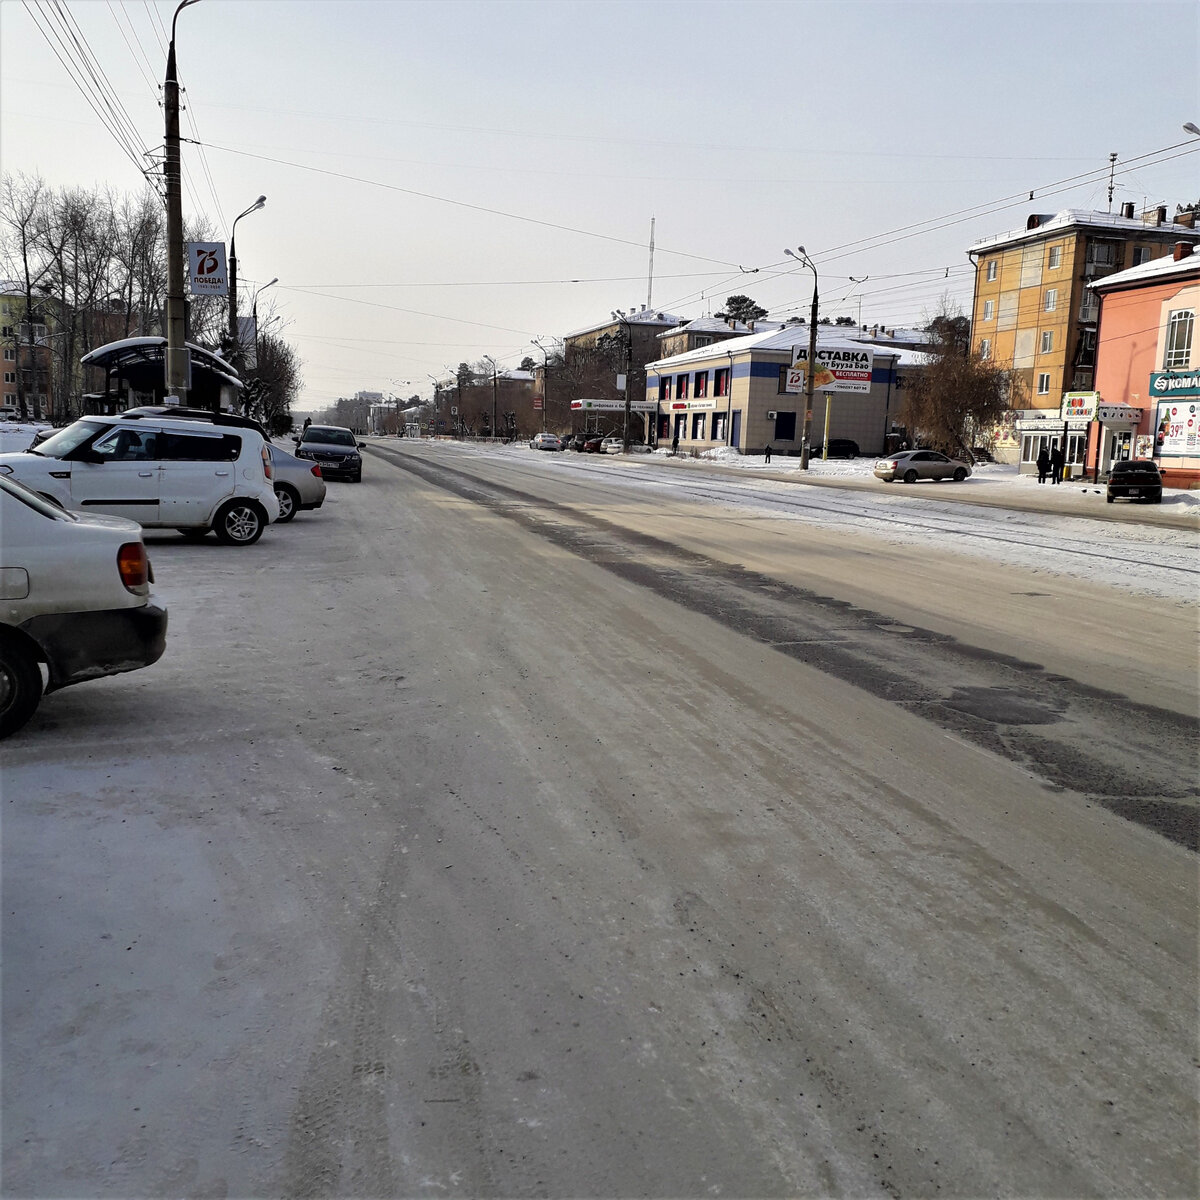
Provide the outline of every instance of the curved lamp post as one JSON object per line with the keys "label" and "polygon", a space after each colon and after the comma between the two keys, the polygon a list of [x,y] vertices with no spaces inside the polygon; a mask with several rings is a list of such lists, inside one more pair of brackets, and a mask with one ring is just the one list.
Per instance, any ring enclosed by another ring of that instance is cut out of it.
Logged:
{"label": "curved lamp post", "polygon": [[235,218],[231,227],[229,266],[229,333],[233,347],[234,363],[235,367],[239,365],[242,356],[237,317],[237,269],[236,246],[236,224],[245,216],[262,208],[266,202],[266,195],[260,195],[255,202]]}
{"label": "curved lamp post", "polygon": [[786,255],[795,259],[813,272],[814,280],[810,320],[808,362],[805,389],[805,412],[803,424],[800,470],[807,470],[809,466],[810,452],[809,442],[811,431],[814,378],[815,374],[818,309],[818,271],[802,245],[795,252],[788,248],[783,249]]}
{"label": "curved lamp post", "polygon": [[498,367],[494,359],[490,356],[484,354],[483,359],[489,362],[492,367],[492,407],[491,436],[494,441],[497,437],[497,400],[498,378]]}
{"label": "curved lamp post", "polygon": [[549,351],[538,338],[532,338],[530,342],[543,352],[544,361],[542,408],[542,432],[545,433],[547,428],[548,391],[549,369]]}

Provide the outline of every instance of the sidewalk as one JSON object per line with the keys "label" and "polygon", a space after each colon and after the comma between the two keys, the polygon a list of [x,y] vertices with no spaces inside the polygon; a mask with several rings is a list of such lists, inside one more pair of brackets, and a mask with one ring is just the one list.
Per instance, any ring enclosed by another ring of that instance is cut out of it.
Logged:
{"label": "sidewalk", "polygon": [[852,460],[811,460],[808,472],[801,471],[798,458],[780,458],[777,454],[769,466],[761,455],[739,455],[734,451],[720,450],[695,458],[660,451],[651,456],[630,458],[633,463],[649,463],[733,478],[769,479],[787,483],[867,491],[912,499],[962,503],[1024,511],[1200,530],[1200,490],[1165,489],[1161,506],[1118,501],[1110,505],[1105,501],[1105,484],[1082,479],[1058,484],[1039,484],[1035,475],[1020,475],[1014,465],[985,463],[976,467],[971,477],[962,483],[925,481],[914,485],[884,483],[873,476],[874,457],[862,457]]}

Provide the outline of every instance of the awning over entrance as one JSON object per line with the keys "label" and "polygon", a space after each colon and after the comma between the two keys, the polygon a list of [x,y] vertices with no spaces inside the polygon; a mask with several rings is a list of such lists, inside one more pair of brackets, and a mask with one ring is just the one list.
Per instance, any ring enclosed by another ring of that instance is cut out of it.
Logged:
{"label": "awning over entrance", "polygon": [[[119,340],[91,350],[79,360],[82,365],[103,368],[106,373],[104,393],[91,393],[89,399],[102,411],[126,407],[129,391],[152,396],[158,404],[166,398],[165,363],[166,338],[162,337],[136,337]],[[245,386],[233,367],[216,353],[189,341],[187,345],[191,362],[191,381],[187,402],[201,407],[223,406],[236,406],[239,395]]]}

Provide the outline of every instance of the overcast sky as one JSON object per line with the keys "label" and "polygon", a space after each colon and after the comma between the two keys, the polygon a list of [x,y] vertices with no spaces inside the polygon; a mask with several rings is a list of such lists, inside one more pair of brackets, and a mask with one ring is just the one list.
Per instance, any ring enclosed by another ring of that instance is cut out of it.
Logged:
{"label": "overcast sky", "polygon": [[[1119,153],[1113,202],[1174,206],[1200,200],[1200,142],[1180,127],[1199,120],[1200,4],[1187,2],[1077,3],[620,2],[430,3],[315,0],[204,0],[179,14],[177,50],[187,106],[182,131],[206,146],[183,145],[185,213],[205,213],[221,231],[262,192],[269,202],[237,226],[242,294],[278,275],[270,296],[304,362],[303,411],[359,390],[429,394],[429,375],[488,353],[512,367],[544,341],[647,302],[650,219],[656,219],[652,307],[691,317],[715,312],[729,293],[747,293],[778,317],[808,312],[812,278],[781,252],[805,244],[821,272],[822,314],[891,325],[923,323],[946,291],[969,311],[971,242],[1064,207],[1107,209],[1109,152]],[[0,152],[4,171],[38,174],[48,183],[138,190],[143,183],[40,30],[70,28],[98,59],[147,151],[163,144],[159,97],[173,2],[102,0],[27,5],[0,2]]]}

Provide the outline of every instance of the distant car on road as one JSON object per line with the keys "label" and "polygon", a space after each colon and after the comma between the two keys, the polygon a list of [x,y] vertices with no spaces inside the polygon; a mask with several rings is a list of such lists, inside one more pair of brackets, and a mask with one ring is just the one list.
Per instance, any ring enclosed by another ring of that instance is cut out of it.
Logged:
{"label": "distant car on road", "polygon": [[279,502],[280,514],[277,521],[284,523],[291,521],[298,511],[321,508],[327,492],[320,465],[310,461],[302,460],[275,445],[267,443],[274,470],[274,491]]}
{"label": "distant car on road", "polygon": [[599,434],[586,437],[583,447],[584,452],[591,453],[604,453],[603,449],[605,438]]}
{"label": "distant car on road", "polygon": [[855,459],[861,454],[857,442],[850,439],[844,439],[830,438],[827,443],[814,445],[812,449],[812,456],[821,457]]}
{"label": "distant car on road", "polygon": [[349,428],[314,424],[309,426],[295,440],[297,457],[317,462],[321,467],[324,479],[345,478],[352,482],[362,482],[362,459],[358,451],[365,446]]}
{"label": "distant car on road", "polygon": [[530,448],[536,450],[557,451],[563,448],[560,438],[555,434],[545,432],[534,435],[529,444]]}
{"label": "distant car on road", "polygon": [[1112,504],[1117,498],[1161,504],[1163,492],[1162,476],[1158,465],[1151,460],[1134,459],[1115,462],[1111,465],[1106,491],[1106,501]]}
{"label": "distant car on road", "polygon": [[902,481],[906,483],[915,483],[920,480],[934,480],[951,479],[959,483],[971,475],[972,470],[969,464],[949,457],[934,450],[921,449],[901,452],[876,461],[873,472],[876,477],[886,482]]}
{"label": "distant car on road", "polygon": [[0,613],[0,737],[7,737],[27,723],[45,694],[79,682],[145,667],[158,660],[165,647],[167,611],[153,603],[150,585],[153,579],[139,524],[129,520],[86,513],[72,513],[10,478],[0,477],[0,523],[4,534],[0,549],[0,575],[5,595]]}

